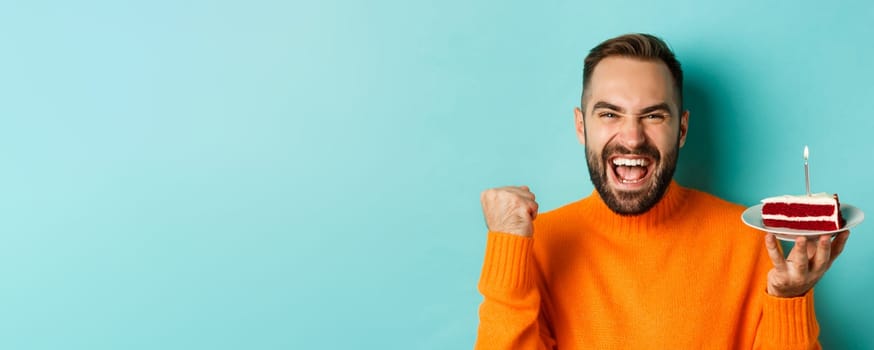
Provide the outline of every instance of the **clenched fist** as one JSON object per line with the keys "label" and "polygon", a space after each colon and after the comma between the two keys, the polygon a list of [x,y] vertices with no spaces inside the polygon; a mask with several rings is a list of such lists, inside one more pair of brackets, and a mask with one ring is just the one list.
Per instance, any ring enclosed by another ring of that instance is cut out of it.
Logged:
{"label": "clenched fist", "polygon": [[491,231],[508,233],[528,237],[533,235],[533,220],[537,217],[538,205],[535,200],[535,196],[527,186],[509,186],[485,190],[481,195],[481,202],[487,227]]}

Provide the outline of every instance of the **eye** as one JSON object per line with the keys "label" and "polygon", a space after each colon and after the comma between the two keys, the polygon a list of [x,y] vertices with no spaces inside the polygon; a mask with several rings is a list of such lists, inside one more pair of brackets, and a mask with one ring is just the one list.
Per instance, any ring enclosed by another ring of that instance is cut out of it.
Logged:
{"label": "eye", "polygon": [[617,115],[613,113],[609,112],[605,112],[600,114],[600,117],[604,118],[613,119],[613,118],[617,118]]}
{"label": "eye", "polygon": [[643,117],[645,118],[645,119],[653,121],[657,121],[664,120],[666,117],[664,115],[660,114],[650,114]]}

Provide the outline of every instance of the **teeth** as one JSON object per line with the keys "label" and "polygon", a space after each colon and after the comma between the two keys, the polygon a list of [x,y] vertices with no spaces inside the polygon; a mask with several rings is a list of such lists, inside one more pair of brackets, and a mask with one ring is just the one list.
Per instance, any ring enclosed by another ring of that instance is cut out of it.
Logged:
{"label": "teeth", "polygon": [[620,182],[626,184],[634,184],[642,182],[644,179],[633,180],[621,179],[620,178]]}
{"label": "teeth", "polygon": [[636,158],[638,159],[622,158],[616,158],[613,160],[613,164],[617,166],[646,166],[648,165],[648,161],[644,159]]}

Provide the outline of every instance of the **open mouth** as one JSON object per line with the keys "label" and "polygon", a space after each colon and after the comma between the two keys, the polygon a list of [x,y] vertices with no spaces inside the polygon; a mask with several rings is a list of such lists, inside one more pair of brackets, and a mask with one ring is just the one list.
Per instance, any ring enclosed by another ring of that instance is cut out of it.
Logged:
{"label": "open mouth", "polygon": [[623,155],[611,157],[608,161],[613,171],[613,177],[618,184],[632,186],[644,183],[650,176],[653,171],[653,166],[655,162],[651,159],[647,157]]}

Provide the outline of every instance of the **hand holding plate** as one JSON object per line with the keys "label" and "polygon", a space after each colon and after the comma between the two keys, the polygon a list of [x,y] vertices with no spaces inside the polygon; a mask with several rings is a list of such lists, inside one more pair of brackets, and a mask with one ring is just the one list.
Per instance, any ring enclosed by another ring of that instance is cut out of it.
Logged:
{"label": "hand holding plate", "polygon": [[849,231],[842,231],[836,235],[835,239],[831,240],[829,235],[822,235],[817,238],[797,237],[795,241],[795,245],[785,260],[773,234],[766,234],[765,239],[766,248],[774,267],[768,272],[767,289],[768,294],[779,297],[797,297],[805,294],[818,282],[843,250],[849,235]]}

